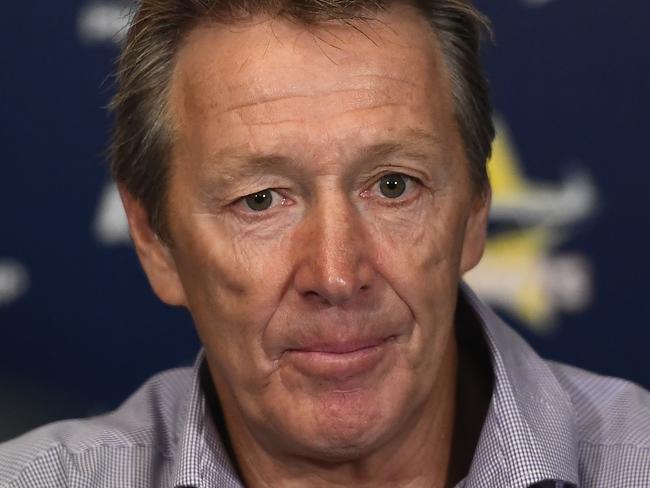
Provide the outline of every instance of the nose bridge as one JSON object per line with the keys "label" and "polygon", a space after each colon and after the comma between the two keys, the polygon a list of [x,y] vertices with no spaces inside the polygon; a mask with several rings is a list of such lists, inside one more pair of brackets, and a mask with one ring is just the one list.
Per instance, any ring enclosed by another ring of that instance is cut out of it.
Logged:
{"label": "nose bridge", "polygon": [[362,230],[355,211],[348,202],[340,198],[332,198],[330,204],[319,205],[316,223],[318,227],[318,241],[317,251],[320,255],[318,257],[326,268],[325,272],[333,278],[344,278],[346,274],[351,273],[358,263],[360,256],[359,241]]}
{"label": "nose bridge", "polygon": [[302,294],[317,295],[323,300],[334,305],[341,304],[369,286],[372,274],[367,258],[368,248],[364,238],[363,223],[356,209],[346,196],[331,190],[318,199],[308,215],[304,224],[306,228],[303,258],[296,276],[296,283]]}

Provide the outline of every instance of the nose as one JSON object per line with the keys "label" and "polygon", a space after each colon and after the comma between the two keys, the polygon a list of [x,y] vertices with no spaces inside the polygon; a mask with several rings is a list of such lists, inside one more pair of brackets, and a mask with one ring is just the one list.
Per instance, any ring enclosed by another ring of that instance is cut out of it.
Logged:
{"label": "nose", "polygon": [[308,211],[294,242],[294,250],[297,261],[294,278],[295,288],[302,297],[308,301],[331,306],[340,306],[366,295],[372,287],[375,274],[370,257],[372,253],[372,244],[366,233],[364,223],[356,208],[344,198],[331,198]]}

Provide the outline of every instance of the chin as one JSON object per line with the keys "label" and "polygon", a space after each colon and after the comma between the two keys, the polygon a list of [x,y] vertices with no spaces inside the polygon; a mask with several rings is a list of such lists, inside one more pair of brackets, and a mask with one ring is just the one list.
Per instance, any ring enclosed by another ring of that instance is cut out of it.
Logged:
{"label": "chin", "polygon": [[380,388],[362,388],[357,390],[335,391],[323,393],[316,398],[304,399],[308,404],[304,410],[311,413],[304,419],[294,419],[293,430],[302,448],[302,455],[330,462],[346,462],[365,457],[388,442],[402,430],[405,419],[409,418],[411,403],[407,400],[412,397],[404,391],[397,392],[384,390]]}

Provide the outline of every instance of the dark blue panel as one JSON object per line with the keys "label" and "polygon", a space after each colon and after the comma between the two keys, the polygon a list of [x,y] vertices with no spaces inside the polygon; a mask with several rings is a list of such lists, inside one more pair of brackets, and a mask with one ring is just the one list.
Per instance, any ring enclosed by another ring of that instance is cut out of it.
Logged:
{"label": "dark blue panel", "polygon": [[[0,388],[10,400],[0,411],[0,437],[7,437],[38,423],[68,415],[82,415],[112,408],[155,371],[191,362],[199,345],[187,313],[164,306],[153,296],[130,245],[98,236],[95,228],[109,181],[103,159],[111,120],[104,109],[111,94],[111,72],[117,49],[111,38],[119,25],[119,1],[61,1],[53,2],[8,2],[0,19],[0,41],[3,48],[0,75],[0,139],[3,143],[0,170],[0,303]],[[503,312],[544,355],[608,374],[624,376],[650,387],[650,371],[645,360],[650,339],[648,292],[650,288],[650,224],[647,186],[650,179],[650,56],[646,53],[650,42],[650,2],[643,0],[609,0],[491,1],[476,2],[493,20],[496,43],[484,53],[501,125],[508,130],[517,165],[531,188],[560,188],[575,169],[586,176],[597,196],[584,216],[548,229],[549,235],[563,238],[545,251],[549,269],[562,261],[576,267],[584,283],[564,274],[565,286],[578,299],[582,290],[587,295],[583,304],[549,306],[553,316],[545,321],[526,304],[503,308]],[[517,224],[518,231],[529,232],[530,226]]]}

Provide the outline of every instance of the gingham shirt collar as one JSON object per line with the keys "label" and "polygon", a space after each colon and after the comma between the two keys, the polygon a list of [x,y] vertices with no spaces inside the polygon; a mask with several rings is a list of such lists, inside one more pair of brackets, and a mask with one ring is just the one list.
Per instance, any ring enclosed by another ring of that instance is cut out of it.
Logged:
{"label": "gingham shirt collar", "polygon": [[202,387],[202,377],[206,372],[207,367],[203,350],[200,352],[194,366],[194,372],[186,411],[188,415],[177,424],[177,436],[178,442],[173,471],[173,487],[178,488],[184,487],[201,488],[218,487],[239,488],[244,486],[241,481],[232,463],[227,450],[220,436],[212,418],[208,403]]}
{"label": "gingham shirt collar", "polygon": [[[459,484],[458,488],[527,487],[534,486],[560,488],[578,484],[578,454],[576,436],[576,420],[570,400],[544,361],[511,329],[483,304],[467,286],[461,284],[461,292],[474,311],[482,327],[490,353],[494,376],[493,394],[469,473]],[[206,361],[202,352],[195,362],[193,380],[184,418],[179,419],[176,436],[178,440],[172,479],[176,488],[187,487],[206,488],[216,486],[244,488],[211,417],[201,385],[201,376]]]}
{"label": "gingham shirt collar", "polygon": [[538,356],[526,342],[500,319],[491,309],[484,305],[466,285],[462,285],[460,290],[480,321],[490,353],[494,377],[494,384],[492,398],[470,470],[466,478],[460,485],[467,488],[504,486],[515,487],[527,487],[548,479],[550,484],[542,486],[578,486],[578,437],[574,406],[545,361]]}

